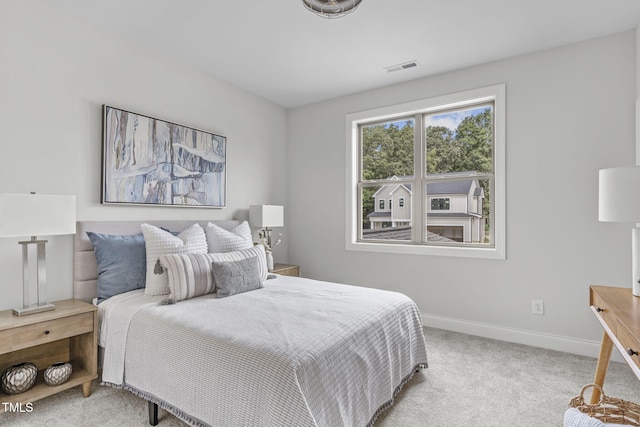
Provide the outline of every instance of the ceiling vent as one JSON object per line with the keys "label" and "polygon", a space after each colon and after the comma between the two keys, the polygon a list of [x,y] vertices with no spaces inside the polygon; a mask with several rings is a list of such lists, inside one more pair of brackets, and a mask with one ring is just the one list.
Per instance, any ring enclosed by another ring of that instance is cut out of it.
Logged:
{"label": "ceiling vent", "polygon": [[384,68],[387,72],[388,73],[394,72],[411,68],[417,67],[418,65],[417,61],[413,60],[415,61],[411,61],[404,63],[400,64],[391,66]]}

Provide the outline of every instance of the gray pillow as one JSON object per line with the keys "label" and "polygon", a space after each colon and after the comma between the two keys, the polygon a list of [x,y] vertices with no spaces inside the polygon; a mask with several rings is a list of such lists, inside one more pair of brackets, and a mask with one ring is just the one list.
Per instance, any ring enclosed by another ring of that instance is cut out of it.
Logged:
{"label": "gray pillow", "polygon": [[86,232],[93,245],[98,267],[98,278],[97,295],[99,303],[110,297],[136,289],[145,288],[146,272],[146,260],[145,241],[142,233],[131,235],[110,235],[92,232]]}
{"label": "gray pillow", "polygon": [[212,270],[218,297],[226,297],[240,293],[262,288],[262,278],[258,256],[254,256],[245,259],[232,261],[212,261]]}

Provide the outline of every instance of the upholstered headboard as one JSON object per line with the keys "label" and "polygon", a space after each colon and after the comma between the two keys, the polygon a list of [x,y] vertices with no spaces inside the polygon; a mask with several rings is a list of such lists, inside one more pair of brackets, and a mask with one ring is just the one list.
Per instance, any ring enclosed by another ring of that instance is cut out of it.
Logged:
{"label": "upholstered headboard", "polygon": [[89,302],[97,296],[97,287],[98,269],[92,243],[85,232],[90,231],[114,235],[128,235],[141,233],[140,224],[147,223],[173,231],[182,231],[197,222],[204,228],[211,222],[225,229],[229,230],[239,225],[241,221],[235,220],[219,221],[189,221],[185,220],[175,221],[166,220],[162,221],[83,221],[77,222],[74,243],[74,298]]}

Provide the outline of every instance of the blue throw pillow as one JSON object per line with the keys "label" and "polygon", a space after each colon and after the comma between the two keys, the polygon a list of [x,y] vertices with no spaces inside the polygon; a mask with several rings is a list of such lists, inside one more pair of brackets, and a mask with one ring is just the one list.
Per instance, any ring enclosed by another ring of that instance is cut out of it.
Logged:
{"label": "blue throw pillow", "polygon": [[136,289],[145,288],[146,272],[146,254],[144,237],[142,233],[131,235],[110,235],[92,232],[86,232],[93,245],[98,265],[98,278],[97,295],[99,303],[110,297]]}

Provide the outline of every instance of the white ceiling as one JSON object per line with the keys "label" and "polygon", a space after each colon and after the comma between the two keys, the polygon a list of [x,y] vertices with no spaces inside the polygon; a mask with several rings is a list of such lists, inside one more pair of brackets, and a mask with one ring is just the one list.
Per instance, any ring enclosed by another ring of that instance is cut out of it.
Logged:
{"label": "white ceiling", "polygon": [[[391,84],[636,28],[640,21],[640,0],[402,0],[364,0],[355,12],[342,18],[329,20],[316,16],[305,8],[300,0],[49,0],[67,11],[152,49],[174,60],[194,66],[287,108],[299,106]],[[388,74],[383,68],[417,59],[418,67]]]}

